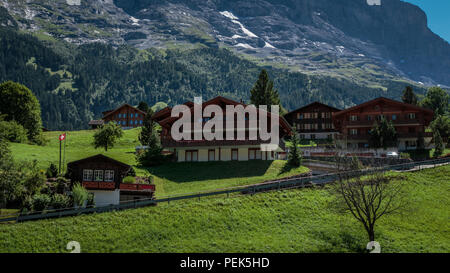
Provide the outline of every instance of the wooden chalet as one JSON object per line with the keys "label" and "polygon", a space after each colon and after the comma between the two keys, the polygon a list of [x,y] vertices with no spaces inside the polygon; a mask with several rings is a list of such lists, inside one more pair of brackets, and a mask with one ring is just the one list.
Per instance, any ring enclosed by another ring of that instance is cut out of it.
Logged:
{"label": "wooden chalet", "polygon": [[91,157],[68,163],[68,170],[72,183],[80,182],[88,191],[94,193],[94,201],[97,206],[112,205],[116,205],[122,202],[133,200],[147,199],[152,198],[155,190],[155,186],[148,184],[127,184],[123,183],[123,178],[127,175],[131,168],[131,166],[103,155],[99,154]]}

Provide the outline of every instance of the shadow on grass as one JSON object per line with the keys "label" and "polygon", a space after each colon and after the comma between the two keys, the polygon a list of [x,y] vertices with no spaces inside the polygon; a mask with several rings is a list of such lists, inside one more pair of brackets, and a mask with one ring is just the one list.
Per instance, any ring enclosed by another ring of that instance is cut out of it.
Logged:
{"label": "shadow on grass", "polygon": [[170,163],[160,166],[146,168],[152,175],[178,183],[182,183],[198,181],[218,180],[227,179],[236,179],[250,177],[264,176],[272,164],[272,161],[252,161],[242,162],[232,161],[230,162],[205,162],[183,163]]}
{"label": "shadow on grass", "polygon": [[298,168],[298,167],[293,166],[287,163],[283,166],[283,167],[278,174],[278,176],[288,173],[294,169]]}

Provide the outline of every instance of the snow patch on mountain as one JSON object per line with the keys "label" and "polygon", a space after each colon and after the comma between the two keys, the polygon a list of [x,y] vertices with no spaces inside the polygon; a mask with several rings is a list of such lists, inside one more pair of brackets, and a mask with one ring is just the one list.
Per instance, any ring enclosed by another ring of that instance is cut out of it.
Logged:
{"label": "snow patch on mountain", "polygon": [[232,22],[239,25],[243,33],[247,35],[249,37],[254,38],[258,38],[258,36],[249,30],[239,21],[238,20],[239,18],[237,17],[232,13],[228,11],[224,11],[219,13],[226,17],[230,19],[231,19]]}

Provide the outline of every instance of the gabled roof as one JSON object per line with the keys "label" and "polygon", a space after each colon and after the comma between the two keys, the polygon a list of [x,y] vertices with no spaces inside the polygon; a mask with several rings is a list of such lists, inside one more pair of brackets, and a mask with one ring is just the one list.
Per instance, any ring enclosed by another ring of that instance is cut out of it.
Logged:
{"label": "gabled roof", "polygon": [[364,107],[381,102],[389,103],[392,104],[409,108],[409,109],[413,109],[421,111],[427,112],[432,115],[435,113],[432,110],[414,105],[401,102],[387,98],[383,97],[380,97],[366,102],[347,109],[341,111],[336,113],[334,113],[334,117],[340,116],[344,114]]}
{"label": "gabled roof", "polygon": [[103,119],[109,116],[117,111],[122,108],[126,106],[128,106],[143,114],[145,116],[146,114],[147,113],[127,103],[125,103],[123,104],[116,108],[116,109],[104,112],[102,113],[105,113],[103,117]]}
{"label": "gabled roof", "polygon": [[111,162],[117,165],[119,165],[125,168],[131,168],[131,166],[124,163],[111,158],[106,156],[102,154],[98,154],[98,155],[93,156],[75,161],[68,163],[68,166],[78,165],[78,164],[95,159],[105,161]]}
{"label": "gabled roof", "polygon": [[[170,117],[172,109],[172,108],[168,106],[155,113],[152,117],[152,119],[158,122],[163,120],[167,118],[168,117]],[[186,102],[183,104],[189,107],[191,107],[195,104],[193,102],[189,101],[187,102]]]}
{"label": "gabled roof", "polygon": [[307,105],[301,107],[286,114],[285,116],[287,116],[295,113],[305,109],[311,106],[316,105],[324,106],[333,110],[337,112],[342,110],[322,103],[320,102],[315,101]]}
{"label": "gabled roof", "polygon": [[[208,101],[204,102],[203,101],[202,108],[208,107],[206,106],[214,104],[233,105],[235,106],[238,105],[248,106],[242,102],[238,102],[221,96],[218,96]],[[168,117],[162,120],[158,121],[158,123],[162,126],[164,126],[171,123],[171,122],[175,122],[178,118],[179,117],[171,117],[171,115],[168,116]],[[286,131],[291,132],[292,132],[292,129],[288,122],[281,116],[279,116],[280,120],[280,125],[284,127]],[[189,105],[185,104],[186,105],[192,110],[193,106],[194,108],[194,103],[190,102],[189,101]],[[272,113],[268,112],[270,116]]]}

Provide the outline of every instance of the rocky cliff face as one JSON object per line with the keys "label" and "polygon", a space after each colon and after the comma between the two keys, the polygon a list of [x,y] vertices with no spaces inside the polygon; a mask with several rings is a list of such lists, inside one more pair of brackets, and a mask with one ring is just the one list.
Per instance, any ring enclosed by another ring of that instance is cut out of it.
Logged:
{"label": "rocky cliff face", "polygon": [[360,79],[369,73],[372,78],[401,77],[425,83],[450,85],[450,45],[428,29],[426,14],[416,6],[397,0],[381,0],[381,5],[368,5],[367,0],[164,0],[85,0],[79,1],[55,0],[44,0],[24,1],[0,0],[1,4],[16,18],[21,28],[77,43],[100,41],[116,44],[128,43],[139,48],[179,46],[189,46],[198,43],[212,47],[227,46],[239,52],[257,57],[264,61],[281,64],[296,70],[351,78],[358,74]]}

